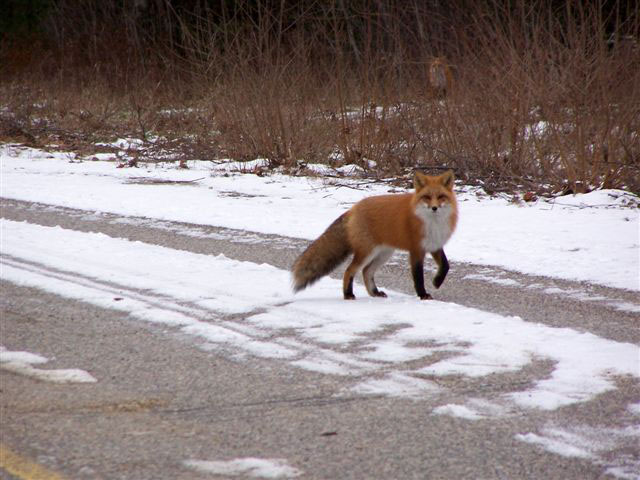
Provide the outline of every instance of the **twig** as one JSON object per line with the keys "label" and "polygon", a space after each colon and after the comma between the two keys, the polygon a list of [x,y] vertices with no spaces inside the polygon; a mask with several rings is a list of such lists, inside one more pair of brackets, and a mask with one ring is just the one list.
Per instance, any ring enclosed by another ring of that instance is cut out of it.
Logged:
{"label": "twig", "polygon": [[471,157],[455,156],[444,150],[438,148],[428,142],[424,140],[423,136],[416,130],[412,122],[407,119],[402,110],[403,109],[398,109],[401,118],[411,131],[425,148],[426,149],[434,151],[443,155],[453,162],[457,164],[461,160],[473,160],[473,158]]}

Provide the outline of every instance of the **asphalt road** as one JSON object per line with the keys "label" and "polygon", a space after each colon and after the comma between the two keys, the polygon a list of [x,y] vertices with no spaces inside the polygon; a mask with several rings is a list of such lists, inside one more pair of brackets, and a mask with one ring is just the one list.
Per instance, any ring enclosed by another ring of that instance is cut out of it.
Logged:
{"label": "asphalt road", "polygon": [[[306,479],[479,479],[579,479],[614,478],[604,472],[615,465],[640,475],[640,447],[635,436],[607,438],[614,431],[638,428],[639,418],[628,411],[627,404],[640,402],[640,384],[636,379],[618,378],[617,388],[592,400],[550,411],[512,409],[509,414],[477,421],[432,414],[433,407],[479,396],[491,400],[518,384],[527,385],[550,374],[551,366],[547,360],[534,361],[520,372],[479,377],[437,377],[444,389],[438,395],[417,400],[346,394],[352,378],[309,372],[281,362],[198,348],[197,341],[168,327],[136,321],[123,312],[101,308],[2,280],[0,284],[0,344],[8,349],[35,352],[51,359],[51,368],[81,368],[89,371],[99,382],[62,385],[38,381],[0,369],[0,411],[1,415],[0,478],[37,478],[27,472],[33,464],[70,479],[170,479],[245,478],[197,473],[183,465],[188,459],[223,460],[250,457],[284,459]],[[496,268],[454,263],[443,288],[433,295],[438,299],[558,327],[566,327],[616,341],[640,344],[640,314],[616,309],[617,302],[640,303],[632,292],[515,273]],[[288,268],[307,241],[210,227],[136,219],[2,199],[2,218],[93,232],[195,252],[229,257]],[[580,427],[610,446],[592,458],[567,457],[515,439],[516,435],[551,428]],[[401,256],[380,272],[377,283],[390,289],[412,293],[411,278]],[[12,463],[1,455],[4,450],[20,456]]]}

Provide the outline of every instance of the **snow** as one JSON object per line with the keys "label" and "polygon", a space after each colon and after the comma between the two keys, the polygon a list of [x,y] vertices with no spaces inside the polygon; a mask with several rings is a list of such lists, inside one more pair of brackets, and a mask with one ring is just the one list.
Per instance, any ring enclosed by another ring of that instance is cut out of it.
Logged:
{"label": "snow", "polygon": [[390,373],[381,378],[371,378],[361,382],[350,390],[353,393],[364,395],[399,397],[417,399],[440,392],[441,388],[435,383],[430,381],[411,376],[409,372],[405,372],[400,371]]}
{"label": "snow", "polygon": [[[551,411],[589,401],[614,388],[619,377],[639,379],[640,347],[567,328],[556,328],[523,319],[437,301],[426,302],[387,289],[388,299],[369,298],[360,284],[355,285],[357,302],[343,302],[340,282],[327,277],[298,295],[291,294],[290,273],[270,265],[236,261],[223,256],[202,255],[104,235],[4,220],[0,224],[1,280],[38,288],[69,298],[122,312],[137,320],[156,323],[191,336],[199,348],[243,358],[265,358],[322,375],[340,375],[347,386],[338,395],[388,396],[414,400],[429,398],[437,402],[431,413],[472,420],[519,415],[526,409]],[[210,225],[313,240],[340,214],[364,197],[390,191],[380,183],[346,189],[358,182],[345,177],[332,184],[325,179],[281,175],[260,176],[248,174],[265,165],[266,161],[213,163],[192,161],[187,171],[168,164],[136,168],[116,168],[113,154],[91,156],[92,162],[67,153],[53,153],[5,144],[0,147],[0,197],[80,209],[89,215],[107,213],[136,217],[119,221],[146,224],[198,237],[227,238],[225,233],[207,234],[201,226]],[[604,304],[629,313],[639,313],[640,304],[593,293],[589,283],[640,292],[640,209],[629,207],[638,200],[621,191],[606,190],[515,206],[504,198],[481,199],[469,193],[459,193],[460,222],[446,249],[450,261],[486,265],[481,272],[464,277],[505,287],[538,289],[545,294]],[[640,439],[639,428],[595,428],[549,426],[539,431],[522,432],[515,439],[564,456],[588,459],[606,467],[606,472],[621,478],[633,478],[640,464],[608,461],[610,451]],[[544,375],[489,399],[478,397],[451,404],[438,401],[451,396],[442,377],[478,378],[523,370],[538,360],[549,366]],[[186,460],[184,466],[208,474],[282,479],[303,474],[280,459],[244,458],[232,460]],[[0,349],[0,368],[48,382],[96,382],[87,371],[38,368],[50,359],[30,352]],[[586,282],[578,288],[562,288],[512,279],[492,266],[529,274]],[[143,147],[136,139],[121,139],[108,146],[130,149]],[[626,405],[627,416],[640,416],[640,403]],[[253,243],[265,241],[249,234],[233,241]],[[547,127],[541,123],[532,134]],[[276,240],[288,247],[287,238]],[[168,222],[183,222],[180,228]]]}
{"label": "snow", "polygon": [[591,455],[589,451],[579,447],[574,446],[566,442],[553,438],[540,436],[532,433],[524,434],[525,435],[520,434],[516,436],[517,439],[528,443],[540,445],[547,450],[554,453],[567,457],[590,458]]}
{"label": "snow", "polygon": [[624,311],[632,313],[640,313],[640,305],[635,304],[627,302],[610,302],[609,304],[615,308],[620,311]]}
{"label": "snow", "polygon": [[468,274],[463,277],[463,279],[479,280],[504,286],[522,286],[518,281],[512,279],[508,279],[498,278],[482,274]]}
{"label": "snow", "polygon": [[205,474],[226,475],[236,476],[245,475],[256,478],[295,478],[303,473],[299,470],[288,465],[285,460],[278,459],[244,458],[227,461],[217,461],[189,460],[184,462],[184,465],[189,468]]}
{"label": "snow", "polygon": [[[470,398],[466,400],[464,405],[458,404],[448,404],[442,405],[433,409],[432,413],[438,415],[446,415],[467,420],[472,420],[487,419],[500,417],[511,416],[514,409],[510,409],[508,405],[498,403],[481,398]],[[506,403],[505,399],[501,399],[501,403]]]}
{"label": "snow", "polygon": [[536,445],[548,451],[566,457],[588,459],[605,468],[605,472],[617,478],[628,480],[637,480],[640,469],[640,459],[633,455],[620,455],[613,457],[608,453],[616,450],[623,449],[624,445],[633,444],[638,445],[640,441],[640,426],[614,427],[571,426],[561,427],[549,424],[538,433],[529,432],[529,433],[515,435],[516,440]]}
{"label": "snow", "polygon": [[540,121],[536,123],[525,127],[524,136],[525,139],[529,139],[532,137],[539,137],[543,136],[546,131],[548,130],[549,126],[548,122],[544,121]]}
{"label": "snow", "polygon": [[104,146],[116,148],[126,150],[130,149],[134,149],[134,150],[138,149],[142,146],[144,142],[142,140],[138,139],[120,138],[113,142],[109,143],[97,143],[96,146]]}
{"label": "snow", "polygon": [[477,420],[483,418],[479,413],[472,409],[463,405],[452,404],[448,404],[435,408],[433,411],[434,414],[441,415],[447,415],[464,419],[471,420]]}
{"label": "snow", "polygon": [[4,347],[0,346],[0,363],[11,362],[19,362],[27,364],[39,364],[48,362],[48,359],[39,355],[28,352],[20,351],[9,351]]}
{"label": "snow", "polygon": [[[506,393],[503,400],[521,407],[548,410],[586,401],[615,388],[614,376],[640,376],[637,365],[640,348],[633,344],[616,342],[566,328],[556,328],[449,303],[435,301],[423,302],[414,297],[390,291],[387,299],[365,297],[362,285],[357,287],[358,302],[344,302],[339,295],[341,282],[327,278],[295,297],[290,290],[290,273],[270,265],[236,261],[225,257],[203,255],[91,233],[2,220],[3,279],[35,287],[104,307],[118,309],[142,320],[174,326],[205,341],[211,347],[257,357],[279,359],[294,366],[325,374],[354,377],[353,393],[414,397],[438,392],[433,383],[420,377],[458,375],[477,377],[520,370],[536,359],[553,360],[553,371],[526,390]],[[244,314],[240,322],[220,319],[224,314]],[[286,332],[296,331],[295,338]]]}
{"label": "snow", "polygon": [[20,351],[10,351],[0,345],[0,369],[39,380],[55,383],[93,383],[98,381],[86,371],[78,369],[51,369],[47,370],[34,367],[33,365],[46,363],[50,360],[45,357],[30,352]]}
{"label": "snow", "polygon": [[[28,148],[5,145],[0,147],[0,186],[2,197],[102,212],[205,225],[211,225],[307,239],[314,239],[339,215],[360,199],[371,195],[388,193],[388,187],[380,184],[369,184],[358,189],[348,188],[350,179],[344,178],[334,185],[320,178],[292,177],[279,174],[260,176],[238,172],[251,172],[265,160],[219,164],[197,161],[189,162],[189,170],[179,169],[170,164],[136,168],[117,168],[113,161],[78,161],[74,154],[50,153]],[[640,290],[640,208],[622,208],[634,199],[621,191],[603,190],[583,195],[567,196],[517,206],[502,198],[480,199],[469,193],[459,194],[460,218],[457,230],[445,249],[450,260],[497,266],[524,273],[555,277],[632,290]],[[134,146],[140,142],[120,140],[113,145]],[[171,181],[181,184],[157,183]]]}

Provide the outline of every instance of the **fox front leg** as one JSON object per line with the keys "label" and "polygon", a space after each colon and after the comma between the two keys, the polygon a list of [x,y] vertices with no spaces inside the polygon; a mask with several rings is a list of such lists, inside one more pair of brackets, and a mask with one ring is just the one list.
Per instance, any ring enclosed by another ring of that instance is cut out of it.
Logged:
{"label": "fox front leg", "polygon": [[438,268],[437,272],[433,280],[433,284],[436,289],[440,287],[444,281],[447,274],[449,270],[449,264],[447,258],[443,249],[440,249],[434,252],[431,252],[431,255],[437,264]]}
{"label": "fox front leg", "polygon": [[418,255],[410,254],[411,270],[414,283],[415,290],[417,294],[421,300],[427,300],[432,298],[430,294],[426,292],[424,285],[424,266],[423,268],[424,255],[420,256]]}

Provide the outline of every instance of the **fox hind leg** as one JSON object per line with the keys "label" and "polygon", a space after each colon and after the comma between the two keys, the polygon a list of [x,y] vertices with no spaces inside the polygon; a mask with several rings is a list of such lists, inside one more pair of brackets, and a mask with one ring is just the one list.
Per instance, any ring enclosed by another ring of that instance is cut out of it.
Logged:
{"label": "fox hind leg", "polygon": [[352,260],[350,264],[345,271],[343,279],[343,293],[344,299],[349,300],[354,300],[355,296],[353,292],[353,284],[354,276],[358,271],[365,258],[359,252],[355,252]]}
{"label": "fox hind leg", "polygon": [[363,269],[363,278],[367,291],[371,297],[387,297],[386,293],[378,289],[375,283],[374,276],[378,268],[385,264],[392,255],[394,250],[390,248],[378,248],[371,256],[373,257]]}

